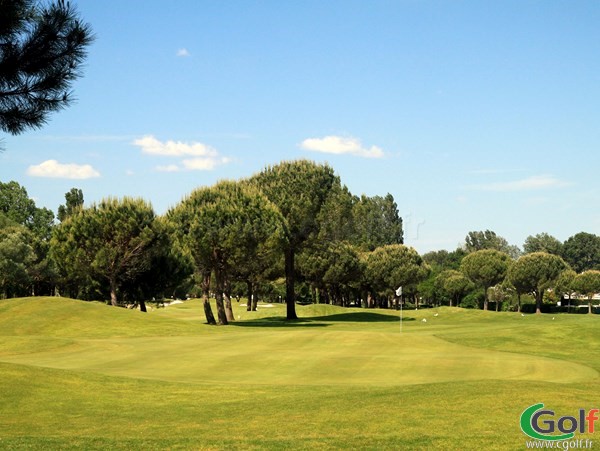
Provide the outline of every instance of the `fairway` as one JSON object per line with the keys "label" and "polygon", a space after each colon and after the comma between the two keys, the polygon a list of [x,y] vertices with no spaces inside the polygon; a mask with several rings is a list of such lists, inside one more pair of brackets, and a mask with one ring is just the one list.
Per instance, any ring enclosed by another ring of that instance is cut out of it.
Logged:
{"label": "fairway", "polygon": [[0,447],[147,448],[217,449],[228,448],[346,448],[379,449],[383,448],[446,449],[453,448],[524,449],[525,439],[518,426],[519,415],[527,406],[541,401],[566,414],[581,408],[596,407],[596,388],[600,366],[600,340],[596,335],[598,317],[582,315],[538,316],[444,308],[405,312],[401,332],[398,311],[345,309],[324,305],[298,306],[300,321],[283,321],[284,306],[260,307],[258,312],[246,312],[244,307],[233,306],[240,319],[228,327],[213,327],[203,324],[201,303],[194,300],[145,313],[59,298],[33,298],[0,301],[0,374],[3,380],[0,401]]}

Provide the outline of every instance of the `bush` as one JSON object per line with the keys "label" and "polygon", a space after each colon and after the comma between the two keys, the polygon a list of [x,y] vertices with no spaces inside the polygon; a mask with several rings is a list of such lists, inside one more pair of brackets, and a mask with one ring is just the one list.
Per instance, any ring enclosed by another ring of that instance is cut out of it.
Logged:
{"label": "bush", "polygon": [[484,300],[484,295],[483,290],[476,290],[463,298],[459,305],[460,307],[464,308],[468,308],[475,309],[480,308],[480,305],[482,305]]}

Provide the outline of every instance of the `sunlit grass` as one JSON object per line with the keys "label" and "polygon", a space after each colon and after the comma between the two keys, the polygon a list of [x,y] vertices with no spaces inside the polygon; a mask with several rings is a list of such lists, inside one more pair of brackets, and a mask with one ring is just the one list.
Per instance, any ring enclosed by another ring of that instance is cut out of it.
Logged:
{"label": "sunlit grass", "polygon": [[443,308],[405,311],[401,332],[398,311],[347,309],[324,305],[298,306],[299,321],[283,321],[284,305],[260,306],[258,312],[248,312],[234,301],[235,323],[225,328],[204,325],[201,302],[194,300],[145,313],[58,298],[36,298],[0,301],[0,444],[0,448],[171,449],[279,448],[320,449],[523,449],[525,438],[518,427],[519,414],[528,406],[540,401],[565,414],[597,406],[596,397],[600,359],[596,316],[573,315],[537,316]]}

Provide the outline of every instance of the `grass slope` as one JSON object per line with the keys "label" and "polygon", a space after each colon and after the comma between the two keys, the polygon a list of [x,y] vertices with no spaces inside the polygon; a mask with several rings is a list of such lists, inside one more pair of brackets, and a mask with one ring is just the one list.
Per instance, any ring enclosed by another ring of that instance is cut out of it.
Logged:
{"label": "grass slope", "polygon": [[397,312],[369,311],[323,306],[298,307],[299,322],[282,321],[283,306],[264,307],[255,313],[233,306],[240,320],[229,327],[204,326],[200,302],[189,301],[147,314],[65,299],[27,298],[0,302],[0,448],[173,449],[273,448],[318,449],[352,448],[359,449],[523,449],[525,439],[518,427],[519,414],[529,405],[540,402],[564,414],[574,414],[580,408],[599,407],[594,404],[600,366],[600,340],[596,334],[598,318],[580,315],[526,316],[445,308],[405,312],[402,333]]}

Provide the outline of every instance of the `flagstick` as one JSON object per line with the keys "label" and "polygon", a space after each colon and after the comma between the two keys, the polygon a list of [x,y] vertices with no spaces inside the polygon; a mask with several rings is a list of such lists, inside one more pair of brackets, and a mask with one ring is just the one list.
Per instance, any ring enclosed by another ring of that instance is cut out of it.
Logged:
{"label": "flagstick", "polygon": [[400,331],[402,334],[402,330],[403,314],[402,298],[402,294],[400,297]]}

